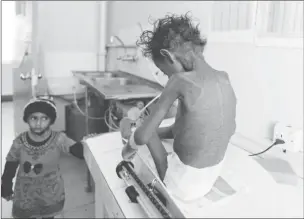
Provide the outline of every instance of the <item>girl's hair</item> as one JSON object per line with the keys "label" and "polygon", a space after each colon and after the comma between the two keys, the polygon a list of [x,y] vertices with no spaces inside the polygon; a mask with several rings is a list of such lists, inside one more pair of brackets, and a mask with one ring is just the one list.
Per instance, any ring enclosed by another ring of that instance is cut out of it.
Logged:
{"label": "girl's hair", "polygon": [[185,43],[190,43],[194,46],[198,46],[202,48],[201,52],[206,44],[207,40],[201,38],[199,29],[199,25],[194,25],[191,20],[188,12],[184,15],[166,15],[165,18],[159,19],[153,22],[154,30],[152,31],[147,30],[142,33],[139,40],[136,42],[137,46],[142,47],[144,56],[149,57],[153,59],[159,59],[163,56],[160,54],[160,50],[163,49],[173,50],[177,48]]}

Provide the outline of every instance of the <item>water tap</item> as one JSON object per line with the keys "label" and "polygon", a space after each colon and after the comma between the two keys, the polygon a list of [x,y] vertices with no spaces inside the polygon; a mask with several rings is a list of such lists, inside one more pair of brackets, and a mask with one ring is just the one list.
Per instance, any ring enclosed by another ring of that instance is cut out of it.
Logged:
{"label": "water tap", "polygon": [[127,56],[120,56],[116,59],[118,60],[125,61],[135,62],[139,59],[138,58],[135,54],[134,56],[130,55],[125,55]]}

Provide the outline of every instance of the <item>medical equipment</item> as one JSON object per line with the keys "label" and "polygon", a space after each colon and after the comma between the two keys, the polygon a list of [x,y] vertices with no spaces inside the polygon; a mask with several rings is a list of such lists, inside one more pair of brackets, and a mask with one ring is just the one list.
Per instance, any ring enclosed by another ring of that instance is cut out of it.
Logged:
{"label": "medical equipment", "polygon": [[131,123],[132,127],[139,127],[142,123],[146,116],[150,115],[148,108],[153,103],[161,96],[159,95],[155,97],[145,105],[143,100],[133,100],[117,101],[119,100],[112,101],[112,103],[109,108],[106,115],[105,116],[106,123],[110,129],[111,130],[115,131],[119,131],[121,128],[121,124],[127,120]]}
{"label": "medical equipment", "polygon": [[[156,177],[149,185],[145,185],[141,179],[137,175],[133,170],[134,166],[132,163],[124,161],[120,162],[116,168],[116,172],[119,178],[123,179],[128,186],[125,191],[132,203],[139,203],[149,218],[172,218],[172,215],[166,207],[166,200],[159,191],[155,189],[154,185],[157,180]],[[139,194],[138,190],[140,190],[148,197],[149,201],[145,199]],[[133,181],[133,183],[130,182]]]}

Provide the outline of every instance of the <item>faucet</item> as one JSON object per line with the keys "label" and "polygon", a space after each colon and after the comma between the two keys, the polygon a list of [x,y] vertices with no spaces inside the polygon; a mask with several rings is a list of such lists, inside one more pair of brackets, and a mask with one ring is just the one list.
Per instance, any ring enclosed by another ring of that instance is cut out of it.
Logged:
{"label": "faucet", "polygon": [[133,56],[128,54],[124,56],[120,56],[116,59],[118,60],[125,61],[136,62],[138,59],[139,58],[135,55],[133,55]]}
{"label": "faucet", "polygon": [[33,68],[32,67],[31,71],[25,74],[21,73],[20,76],[21,80],[31,80],[31,85],[32,95],[34,99],[36,96],[36,88],[38,84],[38,80],[42,78],[42,75],[41,74],[37,74],[35,73],[35,69]]}
{"label": "faucet", "polygon": [[138,58],[135,54],[134,56],[127,54],[127,49],[123,41],[116,35],[112,36],[111,35],[110,42],[112,43],[114,42],[114,38],[118,40],[124,49],[124,53],[128,55],[120,56],[116,59],[118,60],[125,61],[135,62],[139,59]]}
{"label": "faucet", "polygon": [[42,76],[41,74],[36,75],[36,73],[34,76],[33,69],[32,71],[25,74],[23,73],[20,74],[20,79],[23,80],[31,79],[36,76],[39,80],[40,78],[41,80]]}
{"label": "faucet", "polygon": [[114,38],[115,38],[120,42],[122,46],[125,46],[123,42],[119,37],[115,35],[116,36],[111,36],[110,41],[112,44],[114,42]]}
{"label": "faucet", "polygon": [[31,81],[32,95],[35,99],[36,95],[36,89],[38,84],[38,80],[42,78],[42,75],[40,74],[36,74],[35,69],[36,68],[32,68],[31,75]]}

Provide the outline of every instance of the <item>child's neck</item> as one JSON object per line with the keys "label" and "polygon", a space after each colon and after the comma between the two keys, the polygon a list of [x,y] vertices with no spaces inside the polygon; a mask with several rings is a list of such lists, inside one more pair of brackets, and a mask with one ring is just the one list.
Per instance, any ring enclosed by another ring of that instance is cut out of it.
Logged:
{"label": "child's neck", "polygon": [[29,136],[33,141],[40,142],[46,140],[51,134],[51,130],[50,129],[46,130],[43,134],[39,135],[34,133],[35,132],[29,131],[28,134],[29,132]]}

